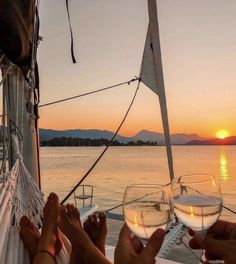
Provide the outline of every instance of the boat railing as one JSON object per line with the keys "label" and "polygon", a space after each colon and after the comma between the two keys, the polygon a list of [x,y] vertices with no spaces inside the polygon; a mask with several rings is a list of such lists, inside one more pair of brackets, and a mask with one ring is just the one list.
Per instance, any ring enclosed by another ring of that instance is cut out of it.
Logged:
{"label": "boat railing", "polygon": [[[80,185],[74,192],[74,202],[76,207],[80,206],[80,202],[82,202],[82,205],[83,207],[88,206],[92,206],[93,200],[94,187],[91,185]],[[88,201],[88,203],[85,202]]]}

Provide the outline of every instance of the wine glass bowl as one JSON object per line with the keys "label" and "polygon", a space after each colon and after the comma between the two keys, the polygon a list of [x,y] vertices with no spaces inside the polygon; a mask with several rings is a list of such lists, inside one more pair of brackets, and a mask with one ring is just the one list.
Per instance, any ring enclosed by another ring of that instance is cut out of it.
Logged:
{"label": "wine glass bowl", "polygon": [[166,191],[166,186],[161,185],[149,184],[142,184],[137,185],[131,185],[126,187],[124,195],[123,204],[123,212],[126,223],[131,231],[138,237],[143,240],[147,240],[152,235],[154,231],[158,228],[166,229],[171,221],[172,219],[172,211],[171,200],[167,190]]}
{"label": "wine glass bowl", "polygon": [[191,175],[186,175],[178,177],[173,179],[171,186],[172,195],[173,200],[174,212],[179,221],[188,227],[196,231],[206,230],[217,221],[221,213],[223,204],[222,199],[221,189],[219,183],[213,175],[203,174],[195,174]]}

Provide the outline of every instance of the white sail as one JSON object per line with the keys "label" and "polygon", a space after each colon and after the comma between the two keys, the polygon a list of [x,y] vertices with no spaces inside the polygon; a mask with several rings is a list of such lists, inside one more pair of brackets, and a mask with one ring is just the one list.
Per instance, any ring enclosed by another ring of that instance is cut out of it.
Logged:
{"label": "white sail", "polygon": [[150,25],[148,28],[146,39],[143,56],[141,67],[141,70],[140,77],[143,83],[153,91],[154,93],[158,94],[158,87],[156,83],[155,72],[154,60],[153,53],[153,47],[150,32]]}

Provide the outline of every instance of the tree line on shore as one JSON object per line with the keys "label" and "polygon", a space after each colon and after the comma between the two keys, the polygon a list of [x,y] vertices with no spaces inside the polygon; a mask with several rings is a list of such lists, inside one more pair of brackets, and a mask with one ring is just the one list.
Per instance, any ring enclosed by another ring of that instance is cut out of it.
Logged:
{"label": "tree line on shore", "polygon": [[[80,138],[64,137],[60,137],[58,138],[53,138],[49,140],[45,140],[40,143],[41,146],[89,146],[104,146],[108,145],[110,141],[107,139],[102,138],[98,139]],[[120,142],[116,140],[114,140],[111,144],[111,146],[158,146],[157,142],[149,141],[145,142],[140,140],[136,141],[130,141],[126,143]]]}

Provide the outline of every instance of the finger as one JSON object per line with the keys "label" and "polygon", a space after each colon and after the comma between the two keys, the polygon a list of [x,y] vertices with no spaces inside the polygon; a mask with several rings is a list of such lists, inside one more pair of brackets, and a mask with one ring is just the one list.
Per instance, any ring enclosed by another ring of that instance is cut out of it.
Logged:
{"label": "finger", "polygon": [[189,244],[190,248],[194,249],[198,249],[202,248],[202,247],[199,242],[196,238],[192,238],[189,242]]}
{"label": "finger", "polygon": [[150,262],[153,258],[154,259],[161,247],[165,236],[165,231],[162,229],[157,229],[153,234],[148,241],[147,245],[146,246],[141,254],[142,254],[142,256],[147,263],[148,259]]}
{"label": "finger", "polygon": [[188,229],[188,233],[190,236],[194,236],[195,232],[191,229]]}
{"label": "finger", "polygon": [[236,229],[236,225],[234,223],[226,222],[228,221],[218,220],[214,225],[210,227],[207,233],[213,235],[217,238],[229,238],[230,235],[232,231]]}
{"label": "finger", "polygon": [[138,254],[142,251],[143,247],[143,245],[139,239],[138,237],[134,236],[130,239],[130,240],[133,247],[136,253]]}
{"label": "finger", "polygon": [[190,248],[195,249],[203,249],[203,245],[202,242],[205,237],[205,235],[203,238],[203,235],[201,233],[197,232],[191,232],[192,234],[194,233],[194,237],[189,241],[189,244]]}
{"label": "finger", "polygon": [[208,236],[203,240],[203,244],[202,242],[204,248],[208,253],[209,254],[215,255],[216,254],[222,257],[226,256],[231,254],[233,249],[232,246],[232,244],[233,240],[218,240]]}
{"label": "finger", "polygon": [[207,260],[222,260],[222,257],[219,256],[215,254],[214,255],[209,253],[210,252],[205,251],[205,256]]}
{"label": "finger", "polygon": [[125,241],[130,239],[132,233],[131,232],[126,223],[125,223],[122,228],[119,235],[119,242]]}

